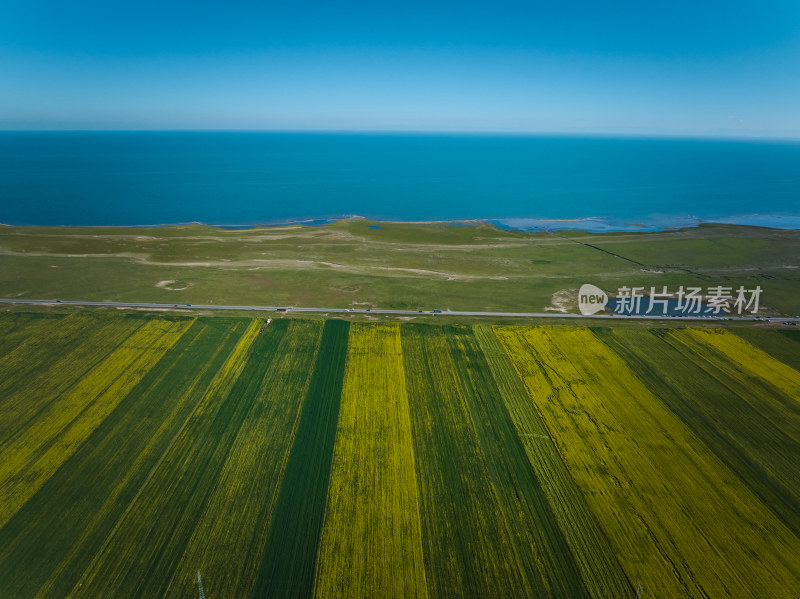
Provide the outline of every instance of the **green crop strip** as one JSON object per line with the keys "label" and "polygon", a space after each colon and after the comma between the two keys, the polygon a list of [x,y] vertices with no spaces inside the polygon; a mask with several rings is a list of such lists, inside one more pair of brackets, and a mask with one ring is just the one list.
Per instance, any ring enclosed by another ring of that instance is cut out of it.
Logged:
{"label": "green crop strip", "polygon": [[98,321],[94,319],[75,319],[66,318],[57,326],[61,332],[54,334],[44,331],[37,334],[32,334],[36,344],[23,344],[0,361],[0,419],[0,445],[21,430],[49,404],[77,382],[147,321],[141,320]]}
{"label": "green crop strip", "polygon": [[73,314],[68,316],[48,317],[44,318],[27,315],[20,317],[9,315],[5,317],[13,322],[11,329],[4,338],[0,351],[0,392],[6,392],[8,385],[21,383],[18,378],[9,376],[13,373],[24,374],[39,369],[40,362],[44,360],[54,360],[60,357],[59,353],[76,344],[84,334],[88,333],[102,325],[102,321],[80,314]]}
{"label": "green crop strip", "polygon": [[292,448],[281,485],[252,595],[256,597],[296,596],[309,597],[313,591],[316,555],[324,517],[346,358],[349,325],[346,321],[330,320],[325,323],[322,339]]}
{"label": "green crop strip", "polygon": [[800,377],[799,373],[732,334],[719,330],[687,330],[669,331],[663,338],[682,352],[699,366],[735,393],[739,390],[747,390],[740,395],[746,401],[777,429],[792,438],[800,428]]}
{"label": "green crop strip", "polygon": [[[60,315],[26,314],[0,314],[0,322],[5,323],[0,348],[0,392],[5,389],[4,385],[20,382],[16,377],[10,379],[6,376],[12,372],[20,373],[16,368],[12,371],[6,370],[9,358],[24,355],[24,360],[17,361],[17,367],[22,366],[27,369],[25,372],[38,370],[37,360],[52,359],[50,354],[57,353],[62,344],[74,344],[76,335],[80,335],[82,329],[94,329],[102,325],[102,320],[82,314]],[[119,326],[120,320],[110,323]]]}
{"label": "green crop strip", "polygon": [[171,322],[152,320],[137,330],[71,387],[40,410],[21,433],[11,437],[0,447],[4,458],[0,463],[0,523],[5,524],[8,520],[80,446],[136,385],[147,371],[155,365],[191,325],[191,321]]}
{"label": "green crop strip", "polygon": [[[0,344],[0,359],[7,354],[15,349],[17,345],[25,341],[34,329],[35,323],[39,323],[40,329],[49,326],[53,326],[53,321],[61,321],[65,316],[61,314],[51,315],[42,315],[30,313],[11,313],[0,311]],[[46,322],[48,319],[50,323]]]}
{"label": "green crop strip", "polygon": [[401,326],[403,350],[413,434],[422,521],[424,557],[430,597],[469,596],[525,596],[528,590],[500,504],[489,474],[485,458],[442,328],[436,326],[409,324]]}

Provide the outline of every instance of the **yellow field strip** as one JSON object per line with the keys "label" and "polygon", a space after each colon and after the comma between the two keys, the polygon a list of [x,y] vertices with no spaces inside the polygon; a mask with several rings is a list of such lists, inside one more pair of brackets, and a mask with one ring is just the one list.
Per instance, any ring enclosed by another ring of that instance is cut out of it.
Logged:
{"label": "yellow field strip", "polygon": [[299,417],[301,401],[305,397],[322,331],[322,321],[291,321],[274,358],[262,379],[254,383],[255,393],[251,400],[253,405],[231,448],[214,492],[210,498],[180,561],[167,593],[171,596],[190,595],[196,587],[196,572],[200,570],[206,582],[206,590],[220,596],[238,597],[252,587],[268,524]]}
{"label": "yellow field strip", "polygon": [[259,334],[260,329],[263,323],[259,320],[253,320],[237,344],[234,350],[212,382],[195,412],[194,417],[203,417],[213,410],[218,397],[227,393],[238,379],[246,364],[246,357]]}
{"label": "yellow field strip", "polygon": [[419,501],[415,470],[413,440],[399,325],[352,323],[350,331],[346,369],[325,519],[317,561],[315,597],[427,597]]}
{"label": "yellow field strip", "polygon": [[688,332],[705,343],[714,347],[727,356],[741,368],[755,376],[764,378],[787,395],[796,400],[796,404],[800,407],[800,372],[792,368],[741,338],[725,330],[697,329],[689,329]]}
{"label": "yellow field strip", "polygon": [[[785,422],[789,420],[793,423],[793,431],[800,427],[800,373],[739,337],[723,329],[690,329],[672,332],[672,336],[686,343],[687,336],[706,346],[711,346],[729,361],[723,366],[718,359],[714,361],[715,365],[723,367],[728,375],[735,379],[743,376],[759,379],[782,392],[787,398],[781,398],[776,394],[772,395],[769,407],[773,414],[774,423],[780,427]],[[708,355],[708,351],[701,354],[707,359],[715,357]]]}
{"label": "yellow field strip", "polygon": [[586,329],[506,327],[496,333],[508,351],[563,458],[609,538],[631,582],[642,584],[647,594],[659,597],[765,597],[800,586],[800,565],[793,556],[800,555],[800,539],[794,536],[756,496],[659,400],[641,382],[622,359]]}
{"label": "yellow field strip", "polygon": [[56,359],[46,360],[31,357],[34,367],[31,373],[19,372],[13,376],[19,377],[22,384],[10,389],[0,392],[3,399],[0,403],[0,453],[16,437],[25,430],[43,409],[80,380],[115,349],[124,343],[127,338],[143,325],[143,321],[129,320],[86,325],[86,330],[74,333],[77,342],[73,347],[63,348]]}
{"label": "yellow field strip", "polygon": [[[22,386],[23,381],[27,385],[29,376],[38,376],[43,364],[62,359],[70,360],[69,352],[88,336],[102,328],[135,328],[142,323],[125,322],[126,326],[120,326],[121,322],[117,320],[100,320],[79,314],[74,314],[58,319],[42,319],[22,324],[22,329],[26,335],[23,341],[10,351],[0,356],[0,397],[3,403],[8,403],[9,389]],[[5,338],[0,338],[0,347],[5,345]]]}
{"label": "yellow field strip", "polygon": [[27,430],[3,449],[3,459],[0,463],[0,527],[41,487],[44,482],[77,448],[118,404],[141,378],[177,340],[193,321],[182,322],[150,321],[142,327],[66,393],[48,406],[42,415],[35,420]]}

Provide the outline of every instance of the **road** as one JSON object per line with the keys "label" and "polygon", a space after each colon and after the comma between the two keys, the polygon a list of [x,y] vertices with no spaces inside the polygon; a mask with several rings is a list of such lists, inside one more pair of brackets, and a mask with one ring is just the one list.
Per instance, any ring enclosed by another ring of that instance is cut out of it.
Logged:
{"label": "road", "polygon": [[[555,318],[633,320],[695,320],[708,322],[719,321],[754,321],[767,320],[763,317],[747,316],[673,316],[598,314],[592,315],[555,313],[515,312],[499,312],[428,310],[357,309],[281,306],[247,306],[192,304],[172,304],[137,302],[79,301],[48,299],[0,299],[0,304],[87,306],[157,309],[216,310],[283,312],[305,312],[339,314],[355,314],[409,316],[429,315],[444,316],[459,316],[501,318],[509,317],[532,318]],[[771,317],[770,320],[784,322],[800,322],[800,318]]]}

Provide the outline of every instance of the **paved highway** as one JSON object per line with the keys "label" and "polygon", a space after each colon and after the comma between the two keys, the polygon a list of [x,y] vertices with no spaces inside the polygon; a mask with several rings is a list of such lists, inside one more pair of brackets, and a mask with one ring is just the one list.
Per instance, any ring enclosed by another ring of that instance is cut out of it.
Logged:
{"label": "paved highway", "polygon": [[[164,309],[258,311],[275,312],[308,312],[338,314],[376,314],[406,316],[414,315],[459,316],[484,317],[557,318],[631,320],[663,320],[736,321],[762,321],[767,319],[763,317],[747,316],[673,316],[600,314],[592,315],[555,313],[515,312],[490,312],[468,311],[429,310],[354,309],[281,306],[247,306],[192,304],[172,304],[137,302],[78,301],[49,299],[0,299],[0,303],[9,304],[88,306]],[[786,322],[800,322],[800,318],[773,317],[768,320]]]}

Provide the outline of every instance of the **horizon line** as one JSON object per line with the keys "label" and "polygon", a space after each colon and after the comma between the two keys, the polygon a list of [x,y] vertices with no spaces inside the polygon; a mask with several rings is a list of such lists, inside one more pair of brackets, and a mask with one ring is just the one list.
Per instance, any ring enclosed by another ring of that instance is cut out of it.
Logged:
{"label": "horizon line", "polygon": [[0,129],[1,134],[12,133],[222,133],[289,134],[372,135],[401,136],[484,137],[549,138],[559,137],[578,138],[658,139],[691,140],[706,141],[742,141],[755,142],[759,141],[800,143],[800,136],[721,134],[669,133],[570,132],[550,131],[516,131],[494,130],[382,129],[310,129],[240,128],[31,128],[29,129]]}

